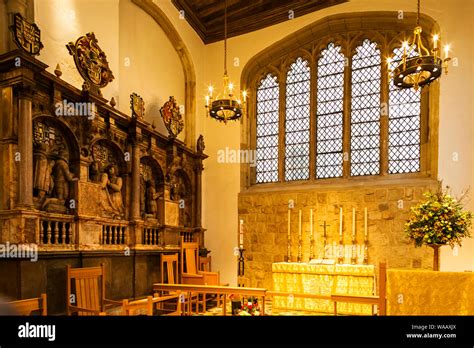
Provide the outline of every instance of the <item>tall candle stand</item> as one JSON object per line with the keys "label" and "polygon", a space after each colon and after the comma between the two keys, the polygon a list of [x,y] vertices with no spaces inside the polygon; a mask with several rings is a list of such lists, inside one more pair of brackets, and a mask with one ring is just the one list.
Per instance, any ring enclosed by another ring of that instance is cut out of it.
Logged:
{"label": "tall candle stand", "polygon": [[[240,246],[238,250],[239,251],[238,264],[238,277],[241,279],[240,277],[244,277],[244,269],[245,271],[244,264],[244,254],[245,248],[244,250],[243,246]],[[238,287],[242,287],[244,286],[243,281],[240,281],[238,285],[240,286]]]}
{"label": "tall candle stand", "polygon": [[314,259],[314,244],[315,240],[314,240],[313,236],[310,236],[310,251],[309,260],[312,261],[310,260]]}

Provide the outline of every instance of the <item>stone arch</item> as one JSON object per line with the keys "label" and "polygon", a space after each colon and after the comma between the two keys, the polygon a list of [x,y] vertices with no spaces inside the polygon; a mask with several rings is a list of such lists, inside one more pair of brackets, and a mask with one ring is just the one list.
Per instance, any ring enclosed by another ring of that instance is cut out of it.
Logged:
{"label": "stone arch", "polygon": [[162,29],[165,33],[178,54],[182,64],[185,80],[185,142],[189,147],[194,148],[195,144],[195,120],[196,98],[196,75],[194,65],[190,53],[180,35],[166,15],[159,7],[150,0],[132,0],[133,3],[151,16],[154,20]]}

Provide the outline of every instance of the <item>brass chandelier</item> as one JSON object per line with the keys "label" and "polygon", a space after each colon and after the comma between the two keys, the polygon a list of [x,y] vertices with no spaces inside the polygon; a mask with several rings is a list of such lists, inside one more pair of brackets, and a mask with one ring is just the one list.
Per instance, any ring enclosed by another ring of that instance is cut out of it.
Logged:
{"label": "brass chandelier", "polygon": [[206,102],[205,106],[208,111],[208,115],[217,120],[226,123],[230,120],[237,120],[242,116],[246,101],[247,94],[245,90],[241,92],[242,100],[235,97],[234,92],[234,86],[232,82],[230,82],[227,72],[227,0],[225,1],[224,26],[224,65],[223,88],[222,93],[216,95],[216,97],[213,96],[214,88],[209,85],[208,92],[205,98]]}
{"label": "brass chandelier", "polygon": [[434,34],[432,38],[433,44],[433,48],[430,52],[423,44],[421,36],[422,28],[420,25],[420,0],[418,0],[417,19],[417,23],[413,35],[412,42],[404,41],[402,44],[403,54],[400,63],[394,69],[390,69],[394,58],[388,58],[387,61],[389,73],[392,78],[395,86],[402,89],[411,88],[418,90],[419,88],[429,84],[440,77],[443,69],[447,75],[448,63],[451,59],[449,56],[450,45],[444,45],[444,60],[439,53],[440,40],[438,34]]}

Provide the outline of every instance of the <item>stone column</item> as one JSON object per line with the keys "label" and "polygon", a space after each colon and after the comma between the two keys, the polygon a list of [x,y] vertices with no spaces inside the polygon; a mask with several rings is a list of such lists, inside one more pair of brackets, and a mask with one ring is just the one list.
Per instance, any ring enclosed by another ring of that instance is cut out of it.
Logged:
{"label": "stone column", "polygon": [[131,220],[140,220],[140,149],[136,141],[132,145],[132,175],[131,206],[130,212]]}
{"label": "stone column", "polygon": [[25,206],[29,207],[33,206],[33,143],[32,139],[33,135],[32,122],[32,98],[33,92],[29,87],[23,88],[18,93],[19,104],[18,115],[18,151],[20,155],[19,172],[19,181],[18,204],[20,206]]}

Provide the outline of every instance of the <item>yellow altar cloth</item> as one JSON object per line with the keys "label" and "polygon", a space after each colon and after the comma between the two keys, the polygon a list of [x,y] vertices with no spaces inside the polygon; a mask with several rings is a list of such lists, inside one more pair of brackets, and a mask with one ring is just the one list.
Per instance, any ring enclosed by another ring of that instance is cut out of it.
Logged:
{"label": "yellow altar cloth", "polygon": [[[337,264],[329,265],[302,263],[290,263],[283,262],[272,264],[273,280],[273,287],[274,291],[294,293],[302,293],[324,295],[349,295],[370,296],[374,295],[375,283],[375,269],[373,265],[355,265]],[[275,309],[301,310],[325,313],[334,313],[334,308],[333,302],[329,300],[300,298],[289,296],[283,297],[275,296],[272,304]],[[338,313],[345,314],[372,315],[372,306],[367,304],[347,303],[341,303],[338,303]]]}
{"label": "yellow altar cloth", "polygon": [[412,270],[401,270],[389,269],[387,272],[387,315],[474,315],[474,273],[468,272],[443,272]]}

